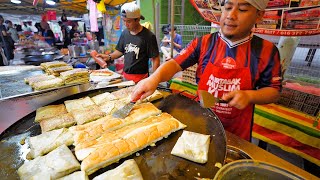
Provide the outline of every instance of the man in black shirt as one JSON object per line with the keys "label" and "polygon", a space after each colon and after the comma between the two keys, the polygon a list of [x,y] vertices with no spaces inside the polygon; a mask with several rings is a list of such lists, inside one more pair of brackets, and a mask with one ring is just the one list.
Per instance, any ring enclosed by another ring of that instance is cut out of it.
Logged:
{"label": "man in black shirt", "polygon": [[150,31],[144,27],[140,23],[140,19],[144,20],[144,17],[140,13],[140,9],[136,4],[132,3],[125,3],[121,8],[121,16],[126,28],[122,33],[118,42],[116,49],[113,53],[107,55],[103,54],[96,55],[106,61],[110,61],[120,57],[120,56],[124,55],[124,78],[137,82],[149,76],[149,72],[148,63],[150,58],[152,59],[153,71],[154,71],[158,68],[160,64],[159,51],[155,35]]}

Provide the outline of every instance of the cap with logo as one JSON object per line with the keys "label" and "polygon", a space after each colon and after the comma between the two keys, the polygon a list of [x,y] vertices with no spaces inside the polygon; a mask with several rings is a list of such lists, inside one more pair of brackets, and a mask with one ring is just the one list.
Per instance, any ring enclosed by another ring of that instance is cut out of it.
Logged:
{"label": "cap with logo", "polygon": [[126,4],[122,5],[121,10],[121,16],[125,18],[139,18],[143,20],[145,19],[140,13],[140,8],[134,3],[124,3]]}
{"label": "cap with logo", "polygon": [[246,1],[259,10],[265,10],[266,6],[267,7],[269,0],[246,0]]}

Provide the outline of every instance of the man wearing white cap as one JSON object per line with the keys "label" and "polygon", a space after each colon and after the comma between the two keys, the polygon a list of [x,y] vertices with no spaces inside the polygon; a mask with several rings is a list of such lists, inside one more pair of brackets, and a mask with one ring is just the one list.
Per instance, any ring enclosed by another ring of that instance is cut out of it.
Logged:
{"label": "man wearing white cap", "polygon": [[160,63],[159,52],[156,37],[153,33],[144,27],[140,23],[140,19],[145,19],[140,13],[140,9],[136,4],[132,3],[125,3],[121,8],[121,13],[122,19],[126,28],[121,35],[115,51],[112,53],[107,55],[101,54],[97,55],[97,57],[101,57],[106,61],[110,61],[120,57],[120,56],[124,55],[124,78],[138,82],[143,79],[148,77],[149,73],[148,74],[149,69],[148,64],[150,58],[152,59],[153,71],[154,71],[159,67]]}
{"label": "man wearing white cap", "polygon": [[161,66],[148,78],[140,82],[136,87],[132,95],[132,99],[136,99],[142,93],[141,99],[149,96],[156,88],[159,82],[167,81],[177,72],[185,69],[197,63],[198,67],[196,75],[199,90],[205,90],[217,97],[229,102],[227,103],[216,103],[212,108],[221,121],[227,131],[231,132],[246,140],[250,141],[253,116],[254,104],[265,104],[277,101],[281,87],[281,74],[280,59],[278,49],[270,42],[253,35],[252,29],[256,23],[262,19],[268,0],[225,0],[220,21],[221,31],[211,34],[205,35],[199,38],[195,38],[178,56],[165,63]]}

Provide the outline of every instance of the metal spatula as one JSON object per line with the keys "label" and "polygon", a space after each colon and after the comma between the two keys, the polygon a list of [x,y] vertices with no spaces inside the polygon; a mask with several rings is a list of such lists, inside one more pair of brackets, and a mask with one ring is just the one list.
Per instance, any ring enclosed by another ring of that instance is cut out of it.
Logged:
{"label": "metal spatula", "polygon": [[136,100],[137,102],[140,98],[142,94],[137,98],[137,99],[128,103],[124,106],[113,113],[112,116],[116,118],[122,118],[122,119],[126,117],[131,111],[136,103]]}
{"label": "metal spatula", "polygon": [[112,116],[116,118],[120,118],[122,119],[124,118],[130,113],[136,102],[130,102],[124,106],[113,113]]}
{"label": "metal spatula", "polygon": [[215,103],[228,103],[228,101],[223,100],[219,98],[215,97],[211,94],[208,92],[204,90],[198,90],[200,102],[200,105],[205,108],[207,108],[211,107],[215,105]]}

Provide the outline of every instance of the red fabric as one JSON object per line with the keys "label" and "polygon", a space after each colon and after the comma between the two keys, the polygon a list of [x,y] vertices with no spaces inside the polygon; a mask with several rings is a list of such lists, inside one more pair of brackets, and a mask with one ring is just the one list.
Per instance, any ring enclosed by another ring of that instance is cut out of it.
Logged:
{"label": "red fabric", "polygon": [[[213,64],[211,59],[205,68],[198,85],[198,90],[205,90],[212,94],[216,97],[222,97],[226,93],[236,90],[248,90],[252,89],[251,78],[251,74],[248,65],[251,62],[247,55],[247,66],[238,68],[236,65],[236,61],[233,58],[229,57],[224,58],[223,53],[217,53],[217,54]],[[217,115],[223,124],[225,129],[233,133],[246,140],[250,141],[251,128],[253,111],[253,105],[248,105],[245,109],[241,110],[234,107],[230,107],[227,103],[217,103],[212,109]]]}
{"label": "red fabric", "polygon": [[134,81],[136,83],[142,80],[143,79],[144,79],[148,77],[148,73],[144,74],[128,74],[124,72],[123,71],[123,75],[125,79]]}
{"label": "red fabric", "polygon": [[50,10],[48,11],[47,12],[47,19],[48,21],[53,20],[57,20],[56,17],[56,11]]}

